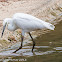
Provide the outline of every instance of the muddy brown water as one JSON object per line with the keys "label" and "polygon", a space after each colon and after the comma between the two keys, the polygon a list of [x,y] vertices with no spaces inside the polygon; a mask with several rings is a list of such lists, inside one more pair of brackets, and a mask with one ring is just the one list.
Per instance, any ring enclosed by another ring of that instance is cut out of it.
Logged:
{"label": "muddy brown water", "polygon": [[[41,35],[35,39],[36,45],[34,51],[34,53],[31,52],[32,45],[30,46],[26,46],[16,54],[12,54],[12,55],[16,55],[15,56],[11,56],[11,55],[11,53],[9,57],[8,55],[5,59],[2,60],[5,62],[62,62],[62,21],[59,22],[59,23],[54,26],[56,27],[54,31],[50,31],[45,34]],[[8,54],[9,51],[5,52]],[[12,51],[12,50],[11,49],[11,51]],[[20,54],[20,52],[21,52],[21,53]],[[4,54],[4,53],[3,52],[3,54]],[[1,60],[1,59],[0,58],[0,60]]]}

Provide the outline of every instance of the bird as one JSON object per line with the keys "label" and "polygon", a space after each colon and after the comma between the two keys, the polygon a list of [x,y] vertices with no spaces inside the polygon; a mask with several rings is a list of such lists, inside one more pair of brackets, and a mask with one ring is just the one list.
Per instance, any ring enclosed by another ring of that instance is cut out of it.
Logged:
{"label": "bird", "polygon": [[35,46],[35,42],[31,34],[31,30],[32,31],[40,30],[46,28],[52,30],[54,30],[55,26],[48,22],[46,22],[36,17],[29,14],[23,13],[16,13],[11,17],[13,18],[5,18],[3,21],[3,28],[1,37],[2,37],[5,30],[5,28],[6,26],[8,30],[13,31],[18,30],[16,29],[21,29],[22,30],[21,37],[21,43],[20,47],[13,52],[14,53],[15,53],[19,50],[22,49],[23,43],[23,41],[25,33],[28,33],[31,38],[33,42],[32,53],[33,51]]}

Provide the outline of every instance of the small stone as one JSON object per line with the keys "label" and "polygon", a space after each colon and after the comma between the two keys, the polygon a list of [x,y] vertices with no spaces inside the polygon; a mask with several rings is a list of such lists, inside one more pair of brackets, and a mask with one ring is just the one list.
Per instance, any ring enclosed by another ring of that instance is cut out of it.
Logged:
{"label": "small stone", "polygon": [[8,39],[10,41],[14,40],[15,41],[16,41],[14,36],[9,36]]}
{"label": "small stone", "polygon": [[0,27],[3,26],[2,21],[0,21]]}
{"label": "small stone", "polygon": [[20,34],[21,32],[21,30],[19,29],[15,31],[18,33],[16,34]]}
{"label": "small stone", "polygon": [[48,42],[51,44],[53,42]]}
{"label": "small stone", "polygon": [[0,0],[0,2],[6,2],[8,0]]}
{"label": "small stone", "polygon": [[0,44],[1,47],[3,45],[1,44]]}

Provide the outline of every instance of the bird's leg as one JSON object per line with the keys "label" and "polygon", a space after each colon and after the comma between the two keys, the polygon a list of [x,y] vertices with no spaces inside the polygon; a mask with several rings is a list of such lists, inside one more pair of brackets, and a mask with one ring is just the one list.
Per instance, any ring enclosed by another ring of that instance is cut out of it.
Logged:
{"label": "bird's leg", "polygon": [[35,43],[32,36],[31,35],[29,31],[29,34],[33,42],[32,53],[35,45]]}
{"label": "bird's leg", "polygon": [[22,48],[23,42],[23,38],[25,37],[21,35],[21,45],[18,49],[13,52],[14,53],[15,53]]}

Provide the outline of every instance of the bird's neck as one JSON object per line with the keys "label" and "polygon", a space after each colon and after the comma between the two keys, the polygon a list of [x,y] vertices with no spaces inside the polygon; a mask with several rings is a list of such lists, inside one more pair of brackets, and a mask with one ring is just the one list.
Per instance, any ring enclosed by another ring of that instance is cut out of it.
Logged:
{"label": "bird's neck", "polygon": [[17,29],[16,25],[14,24],[9,24],[8,26],[8,30],[13,31]]}

